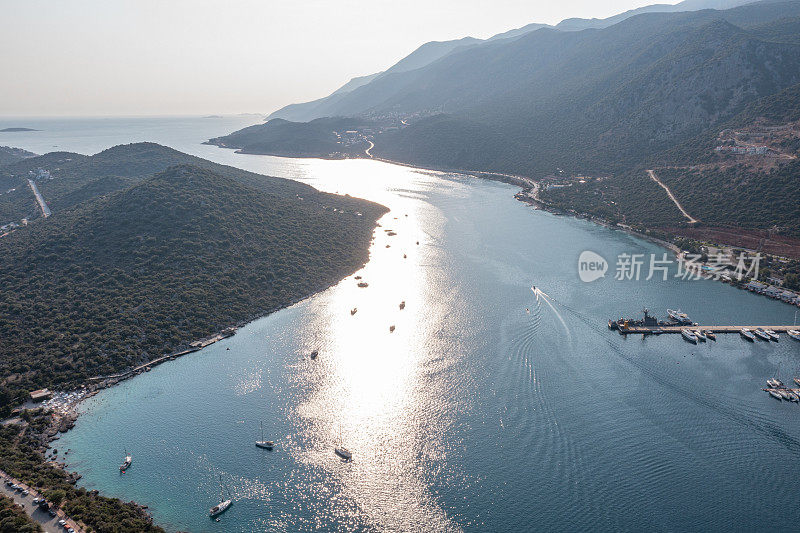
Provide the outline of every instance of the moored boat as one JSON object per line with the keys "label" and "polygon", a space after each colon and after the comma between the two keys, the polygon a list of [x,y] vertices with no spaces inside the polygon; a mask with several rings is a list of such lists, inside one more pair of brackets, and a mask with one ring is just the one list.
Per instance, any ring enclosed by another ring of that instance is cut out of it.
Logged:
{"label": "moored boat", "polygon": [[796,340],[800,341],[800,331],[798,330],[788,330],[787,333],[790,337]]}
{"label": "moored boat", "polygon": [[800,378],[794,378],[794,382],[799,386],[800,386]]}
{"label": "moored boat", "polygon": [[696,336],[690,330],[686,329],[681,329],[681,333],[684,339],[696,345],[698,341]]}
{"label": "moored boat", "polygon": [[350,451],[346,448],[340,446],[336,446],[338,447],[335,447],[335,451],[336,455],[337,455],[346,461],[348,461],[352,460],[352,455]]}
{"label": "moored boat", "polygon": [[782,400],[782,396],[776,390],[772,389],[768,389],[768,393],[774,398],[779,399],[777,400]]}
{"label": "moored boat", "polygon": [[119,467],[120,471],[124,472],[126,470],[131,466],[132,462],[132,456],[126,452],[126,456],[124,461],[123,462]]}
{"label": "moored boat", "polygon": [[667,314],[668,312],[669,317],[681,324],[692,324],[692,322],[688,315],[680,310],[667,309]]}
{"label": "moored boat", "polygon": [[780,394],[782,398],[788,401],[790,401],[790,397],[789,392],[784,389],[778,389],[778,393]]}
{"label": "moored boat", "polygon": [[261,423],[261,440],[257,440],[255,443],[256,447],[264,449],[271,450],[274,448],[274,442],[270,440],[264,440],[263,420]]}
{"label": "moored boat", "polygon": [[222,476],[220,473],[220,490],[221,502],[213,507],[209,511],[209,516],[213,518],[221,514],[227,510],[231,506],[233,502],[229,493],[228,498],[225,498],[223,485],[222,480]]}
{"label": "moored boat", "polygon": [[213,518],[226,511],[232,504],[232,500],[227,499],[221,502],[215,506],[211,508],[209,512],[209,516]]}
{"label": "moored boat", "polygon": [[712,331],[704,331],[705,336],[709,339],[712,340],[716,341],[716,334]]}
{"label": "moored boat", "polygon": [[755,341],[755,337],[752,332],[748,329],[745,328],[740,330],[740,335],[747,340],[751,342]]}
{"label": "moored boat", "polygon": [[753,332],[755,336],[763,340],[770,341],[770,337],[763,329],[759,328],[758,328],[753,331]]}
{"label": "moored boat", "polygon": [[695,336],[698,340],[702,342],[706,342],[706,337],[701,330],[694,330],[693,332]]}
{"label": "moored boat", "polygon": [[773,379],[769,379],[765,382],[767,382],[768,387],[772,388],[776,388],[779,386],[777,381]]}
{"label": "moored boat", "polygon": [[775,331],[767,329],[768,330],[764,330],[767,335],[769,336],[770,340],[777,341],[775,342],[779,341],[779,336]]}

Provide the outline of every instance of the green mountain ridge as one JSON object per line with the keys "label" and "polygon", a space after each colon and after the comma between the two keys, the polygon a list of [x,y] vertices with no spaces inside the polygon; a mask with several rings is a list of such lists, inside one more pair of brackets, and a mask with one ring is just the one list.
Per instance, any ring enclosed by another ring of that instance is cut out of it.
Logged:
{"label": "green mountain ridge", "polygon": [[320,193],[305,185],[298,188],[313,194],[301,196],[286,194],[280,179],[274,188],[284,195],[266,192],[270,178],[262,177],[261,191],[234,178],[192,165],[178,165],[106,196],[95,198],[3,238],[0,242],[0,282],[5,289],[0,293],[0,407],[5,409],[28,391],[43,386],[75,385],[91,376],[109,374],[163,355],[229,326],[281,308],[337,282],[364,264],[375,222],[387,209],[366,201]]}
{"label": "green mountain ridge", "polygon": [[148,176],[174,165],[191,164],[229,176],[242,183],[279,196],[314,195],[322,194],[311,187],[291,180],[272,178],[206,160],[180,152],[171,148],[153,143],[135,143],[113,147],[91,156],[62,152],[54,152],[31,158],[0,168],[0,184],[9,183],[18,188],[14,192],[0,196],[0,221],[18,221],[22,218],[33,220],[41,216],[39,207],[27,185],[28,171],[35,171],[40,168],[49,171],[54,179],[37,181],[40,192],[56,214],[61,210],[67,209],[101,194],[106,194],[126,187]]}

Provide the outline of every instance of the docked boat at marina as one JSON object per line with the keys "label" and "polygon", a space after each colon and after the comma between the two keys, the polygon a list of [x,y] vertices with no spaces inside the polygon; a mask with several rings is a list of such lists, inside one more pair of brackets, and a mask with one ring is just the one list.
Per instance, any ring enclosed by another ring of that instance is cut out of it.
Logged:
{"label": "docked boat at marina", "polygon": [[782,396],[779,393],[779,392],[773,389],[768,389],[768,393],[774,398],[779,399],[777,400],[782,400]]}
{"label": "docked boat at marina", "polygon": [[787,333],[790,337],[796,340],[800,341],[800,330],[788,330]]}
{"label": "docked boat at marina", "polygon": [[794,378],[794,382],[799,386],[800,386],[800,378]]}
{"label": "docked boat at marina", "polygon": [[779,387],[778,381],[773,379],[768,379],[767,382],[768,387],[772,388],[776,388]]}
{"label": "docked boat at marina", "polygon": [[698,340],[694,333],[691,331],[687,329],[682,329],[681,333],[684,339],[694,344],[697,344]]}
{"label": "docked boat at marina", "polygon": [[759,328],[758,328],[753,331],[753,332],[755,336],[763,340],[770,341],[770,337],[763,329]]}
{"label": "docked boat at marina", "polygon": [[749,341],[754,342],[755,338],[754,334],[748,329],[744,328],[740,330],[740,335],[744,338]]}
{"label": "docked boat at marina", "polygon": [[688,316],[688,315],[680,310],[667,309],[667,312],[670,318],[681,324],[692,324],[692,320]]}
{"label": "docked boat at marina", "polygon": [[693,332],[695,336],[698,340],[702,342],[706,342],[706,337],[701,330],[694,330]]}
{"label": "docked boat at marina", "polygon": [[716,334],[712,331],[705,331],[703,332],[708,339],[716,341]]}
{"label": "docked boat at marina", "polygon": [[784,400],[790,401],[791,399],[788,391],[784,389],[778,389],[778,391],[781,396]]}
{"label": "docked boat at marina", "polygon": [[775,331],[768,329],[767,329],[763,331],[769,336],[770,340],[777,341],[775,342],[779,341],[779,336]]}

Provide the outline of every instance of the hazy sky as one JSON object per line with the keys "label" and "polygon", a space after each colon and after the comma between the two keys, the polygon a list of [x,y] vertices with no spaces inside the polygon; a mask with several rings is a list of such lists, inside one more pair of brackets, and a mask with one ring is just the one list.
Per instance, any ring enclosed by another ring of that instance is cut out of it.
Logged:
{"label": "hazy sky", "polygon": [[328,0],[285,1],[267,0],[0,0],[0,115],[99,115],[267,113],[289,103],[309,100],[326,95],[352,77],[383,70],[425,42],[473,36],[482,38],[533,22],[555,23],[567,17],[605,17],[636,7],[659,2],[655,0]]}

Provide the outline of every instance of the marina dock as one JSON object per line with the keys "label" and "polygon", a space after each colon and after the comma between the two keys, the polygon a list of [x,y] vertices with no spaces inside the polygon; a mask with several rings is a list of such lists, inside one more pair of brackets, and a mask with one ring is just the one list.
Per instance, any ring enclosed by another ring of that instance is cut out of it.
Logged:
{"label": "marina dock", "polygon": [[647,326],[620,326],[619,329],[620,334],[660,334],[673,333],[680,334],[683,329],[699,330],[716,333],[740,333],[744,328],[753,331],[760,328],[764,330],[771,330],[778,333],[800,328],[800,326],[751,325],[733,326],[713,326],[697,325],[675,324],[677,325]]}

